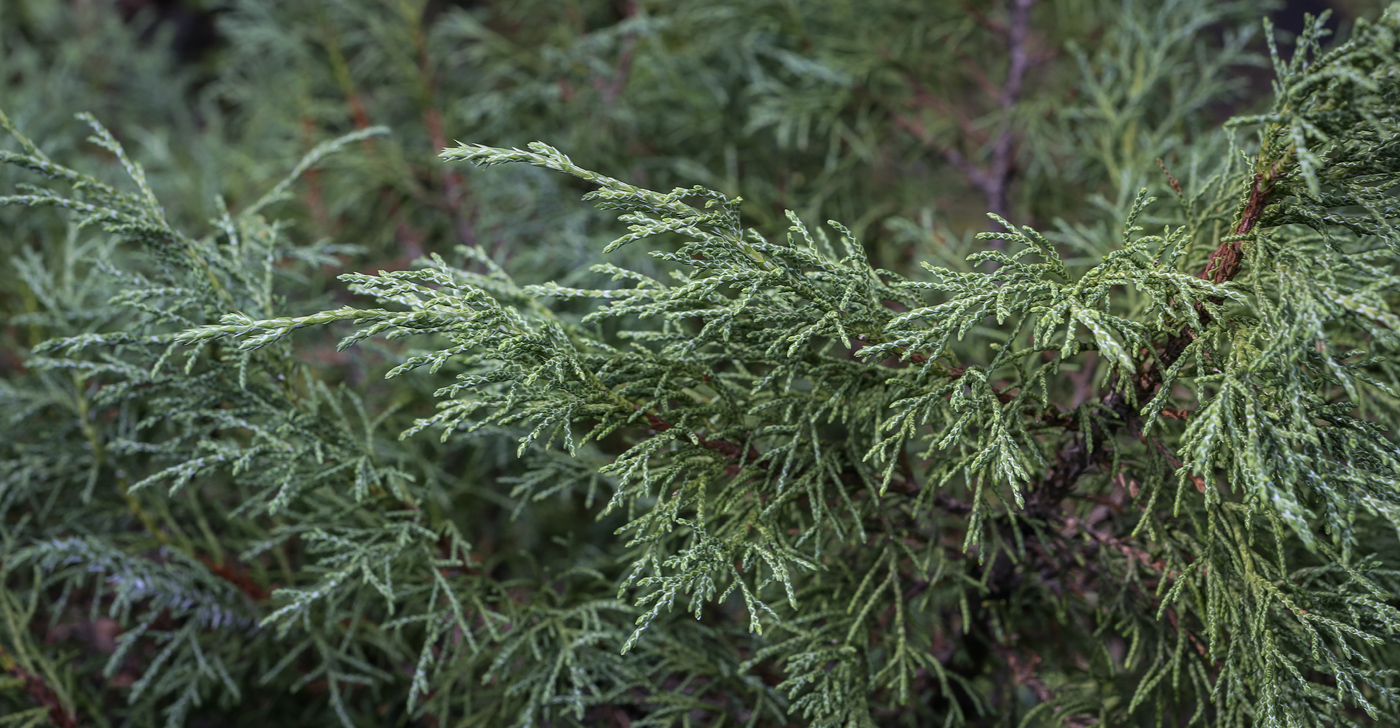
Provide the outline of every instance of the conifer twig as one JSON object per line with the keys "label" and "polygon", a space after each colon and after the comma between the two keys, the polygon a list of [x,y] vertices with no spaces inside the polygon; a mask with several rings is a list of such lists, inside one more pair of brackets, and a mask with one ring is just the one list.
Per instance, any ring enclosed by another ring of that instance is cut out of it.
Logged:
{"label": "conifer twig", "polygon": [[[969,5],[964,5],[970,13],[989,29],[1005,38],[1008,63],[1007,74],[1000,87],[986,89],[993,94],[997,110],[1002,116],[986,165],[979,165],[971,160],[953,144],[937,144],[939,154],[966,177],[971,185],[983,194],[987,210],[1004,219],[1012,218],[1007,205],[1007,192],[1014,173],[1015,150],[1017,137],[1010,116],[1020,101],[1025,76],[1031,63],[1030,40],[1030,22],[1031,10],[1038,0],[1009,0],[1007,23],[993,22],[985,14]],[[987,135],[976,127],[968,117],[934,94],[913,73],[905,73],[905,79],[914,93],[912,101],[914,105],[933,109],[955,121],[967,139],[978,144],[985,143]],[[900,111],[892,114],[896,125],[909,133],[926,146],[934,146],[924,124]]]}
{"label": "conifer twig", "polygon": [[992,149],[989,172],[986,176],[988,183],[984,189],[988,210],[1006,219],[1012,218],[1007,207],[1006,196],[1013,170],[1013,152],[1016,139],[1010,117],[1011,112],[1019,102],[1025,74],[1029,66],[1030,56],[1028,47],[1030,10],[1037,0],[1012,0],[1009,26],[1007,30],[1009,65],[1007,76],[998,100],[1003,117],[1001,130]]}
{"label": "conifer twig", "polygon": [[[1055,463],[1031,493],[1027,510],[1038,517],[1046,517],[1073,489],[1078,479],[1090,470],[1107,461],[1111,454],[1101,446],[1090,453],[1087,447],[1087,438],[1102,444],[1119,429],[1128,426],[1136,414],[1121,391],[1112,389],[1101,396],[1104,409],[1114,414],[1113,420],[1093,426],[1094,432],[1074,437],[1057,454]],[[1251,182],[1250,193],[1242,207],[1231,234],[1221,242],[1198,277],[1220,284],[1226,283],[1238,274],[1242,260],[1239,239],[1252,233],[1259,221],[1271,193],[1287,168],[1286,160],[1268,161],[1267,148],[1259,154],[1269,168],[1256,174]],[[1155,365],[1150,358],[1144,364],[1144,371],[1134,382],[1137,402],[1147,402],[1162,384],[1162,372],[1176,362],[1196,334],[1193,326],[1188,324],[1165,342]],[[1207,325],[1212,320],[1204,304],[1197,302],[1195,309],[1200,319],[1199,325]],[[1173,408],[1167,416],[1182,419],[1186,414]]]}

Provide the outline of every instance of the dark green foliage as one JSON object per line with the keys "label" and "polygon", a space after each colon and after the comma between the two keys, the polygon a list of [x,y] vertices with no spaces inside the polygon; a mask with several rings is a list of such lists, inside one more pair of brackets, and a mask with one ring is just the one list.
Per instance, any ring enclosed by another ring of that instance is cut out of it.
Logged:
{"label": "dark green foliage", "polygon": [[[195,111],[152,102],[122,135],[85,116],[102,157],[70,167],[20,129],[50,124],[27,96],[7,97],[1,162],[23,183],[1,201],[0,243],[15,254],[4,300],[15,361],[0,361],[1,725],[121,725],[1384,726],[1400,713],[1400,337],[1400,4],[1330,45],[1314,20],[1288,50],[1251,34],[1251,3],[1007,3],[994,13],[920,2],[587,4],[535,24],[555,3],[437,9],[421,3],[240,3],[223,10],[223,63],[188,78]],[[37,13],[0,35],[26,74],[61,20]],[[145,127],[164,108],[193,152],[179,160]],[[1272,94],[1255,100],[1247,80],[1272,60]],[[990,48],[998,62],[969,72],[959,59]],[[934,214],[928,185],[935,187],[957,210]],[[446,134],[488,142],[447,147]],[[141,156],[116,140],[146,138]],[[577,191],[601,213],[570,206]]]}

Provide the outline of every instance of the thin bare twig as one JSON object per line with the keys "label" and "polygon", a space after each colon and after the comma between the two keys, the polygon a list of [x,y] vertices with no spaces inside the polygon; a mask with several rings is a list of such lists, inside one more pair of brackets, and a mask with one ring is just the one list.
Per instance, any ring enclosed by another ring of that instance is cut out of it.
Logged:
{"label": "thin bare twig", "polygon": [[978,22],[1006,40],[1009,65],[1003,83],[997,87],[973,64],[970,74],[988,96],[992,97],[1001,118],[997,133],[992,137],[975,125],[972,119],[933,93],[910,72],[904,75],[913,93],[909,105],[933,110],[957,123],[965,143],[979,147],[991,141],[990,157],[985,165],[975,163],[955,144],[937,144],[929,137],[925,125],[903,113],[895,112],[893,117],[895,124],[917,138],[926,147],[934,148],[984,196],[988,210],[1005,219],[1011,218],[1008,200],[1009,187],[1014,176],[1017,139],[1011,114],[1020,100],[1026,74],[1032,64],[1030,21],[1032,8],[1039,0],[1010,0],[1006,23],[995,21],[970,5],[964,6]]}
{"label": "thin bare twig", "polygon": [[1003,117],[1000,131],[993,147],[989,175],[990,183],[985,190],[989,210],[1009,220],[1006,197],[1013,170],[1015,143],[1016,139],[1011,121],[1011,112],[1019,101],[1025,74],[1029,66],[1030,55],[1028,47],[1030,11],[1037,0],[1013,0],[1007,34],[1008,40],[1009,66],[1006,81],[1002,88],[999,103]]}

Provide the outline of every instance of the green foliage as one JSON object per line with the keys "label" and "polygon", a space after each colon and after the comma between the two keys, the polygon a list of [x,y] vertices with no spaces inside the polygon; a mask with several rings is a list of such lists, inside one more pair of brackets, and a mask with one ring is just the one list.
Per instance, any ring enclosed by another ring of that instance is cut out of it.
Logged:
{"label": "green foliage", "polygon": [[[1220,124],[1219,107],[1247,94],[1240,67],[1262,63],[1245,28],[1248,4],[1007,3],[1003,17],[893,0],[877,4],[633,3],[620,19],[600,3],[554,24],[526,25],[546,3],[429,16],[427,5],[241,3],[228,9],[229,65],[194,93],[210,116],[195,137],[228,197],[183,201],[179,163],[152,172],[90,115],[99,172],[63,165],[0,114],[12,145],[0,162],[33,180],[0,200],[19,285],[6,284],[10,341],[30,343],[0,384],[0,574],[0,723],[219,725],[1157,725],[1282,726],[1391,725],[1400,709],[1400,369],[1400,204],[1400,4],[1328,48],[1314,19],[1288,53],[1263,34],[1274,75],[1272,104]],[[945,194],[995,213],[962,240],[910,185],[864,169],[927,170],[966,177]],[[935,70],[1000,36],[1007,46],[1002,90],[954,108],[969,79]],[[1033,74],[1038,42],[1079,40],[1034,95],[1014,89]],[[324,287],[326,269],[378,260],[386,269],[338,278],[364,305]],[[273,177],[250,159],[291,159],[307,133],[341,129]],[[440,169],[426,157],[448,131],[491,142],[442,149]],[[577,188],[599,213],[559,201]],[[27,21],[29,45],[53,19]],[[856,224],[808,222],[828,210]],[[412,88],[408,99],[361,89]]]}

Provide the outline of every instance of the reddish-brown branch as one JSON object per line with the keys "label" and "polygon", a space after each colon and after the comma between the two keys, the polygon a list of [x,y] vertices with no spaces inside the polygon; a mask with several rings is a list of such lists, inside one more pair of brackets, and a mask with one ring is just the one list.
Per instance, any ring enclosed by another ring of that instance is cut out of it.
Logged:
{"label": "reddish-brown branch", "polygon": [[[1182,463],[1173,452],[1158,440],[1154,438],[1152,442],[1164,456],[1172,467],[1178,469],[1182,468]],[[1189,478],[1199,492],[1204,493],[1206,489],[1204,478],[1198,475],[1191,475]]]}
{"label": "reddish-brown branch", "polygon": [[1160,411],[1160,415],[1166,417],[1183,421],[1189,420],[1192,411],[1178,408],[1164,408]]}
{"label": "reddish-brown branch", "polygon": [[244,594],[254,601],[263,601],[269,598],[270,594],[243,569],[233,564],[216,562],[208,557],[201,557],[199,559],[212,574],[234,585]]}
{"label": "reddish-brown branch", "polygon": [[[701,434],[695,433],[697,440],[702,447],[716,452],[729,459],[738,461],[744,458],[748,464],[757,464],[761,454],[756,449],[751,447],[746,450],[740,445],[731,441],[719,438],[708,438]],[[659,433],[673,428],[674,425],[658,415],[644,411],[643,415],[651,429]]]}
{"label": "reddish-brown branch", "polygon": [[1157,164],[1167,179],[1170,186],[1177,195],[1183,194],[1183,190],[1179,182],[1167,168],[1165,164],[1161,158],[1157,158]]}
{"label": "reddish-brown branch", "polygon": [[[1240,214],[1240,218],[1233,231],[1233,237],[1244,236],[1251,232],[1257,224],[1265,208],[1268,198],[1281,174],[1284,163],[1280,161],[1271,166],[1268,170],[1257,173],[1251,183],[1251,194]],[[1222,243],[1211,255],[1208,264],[1199,277],[1220,284],[1232,279],[1237,273],[1242,261],[1242,249],[1238,240],[1232,239]]]}
{"label": "reddish-brown branch", "polygon": [[[1028,505],[1035,504],[1034,515],[1048,517],[1061,500],[1070,493],[1080,476],[1108,460],[1110,454],[1101,446],[1115,432],[1129,426],[1136,413],[1122,394],[1116,389],[1102,396],[1103,408],[1114,415],[1102,425],[1096,425],[1092,434],[1094,442],[1101,444],[1094,452],[1087,451],[1085,435],[1071,439],[1057,456],[1055,464],[1034,489]],[[1219,244],[1199,277],[1221,285],[1239,274],[1243,255],[1238,239],[1251,233],[1259,223],[1270,196],[1287,169],[1287,160],[1279,160],[1253,178],[1250,191],[1231,236]],[[1193,325],[1187,325],[1165,342],[1154,363],[1150,358],[1134,379],[1136,402],[1148,402],[1163,384],[1162,372],[1176,362],[1196,335]],[[1209,324],[1211,316],[1203,303],[1197,303],[1196,309],[1199,319],[1195,326]],[[1166,409],[1163,415],[1185,420],[1190,414],[1180,409]],[[1199,490],[1205,490],[1204,480],[1197,477],[1192,480]]]}

